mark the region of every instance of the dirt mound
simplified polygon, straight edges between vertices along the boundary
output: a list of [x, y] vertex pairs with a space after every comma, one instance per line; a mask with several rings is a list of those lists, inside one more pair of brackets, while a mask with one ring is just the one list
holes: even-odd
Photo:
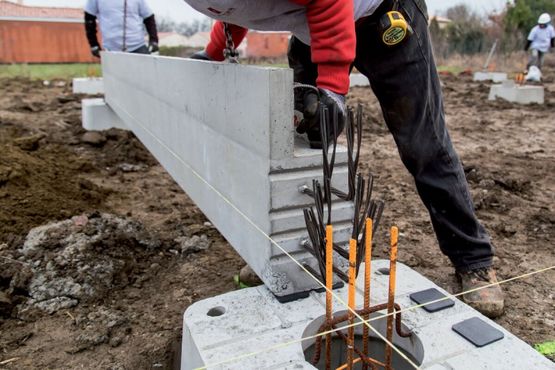
[[23, 265], [12, 270], [12, 275], [6, 270], [1, 274], [11, 301], [25, 301], [17, 307], [17, 317], [21, 319], [31, 319], [39, 310], [51, 314], [61, 309], [75, 306], [80, 302], [94, 303], [103, 300], [110, 291], [120, 289], [134, 282], [141, 273], [150, 266], [149, 257], [158, 252], [162, 242], [145, 230], [141, 223], [109, 214], [93, 214], [77, 216], [71, 219], [49, 224], [32, 229], [27, 236], [22, 247], [11, 254], [11, 260], [19, 261]]
[[0, 210], [0, 236], [25, 232], [31, 228], [50, 220], [64, 219], [76, 214], [97, 209], [102, 209], [102, 202], [110, 192], [80, 177], [80, 168], [84, 163], [76, 158], [74, 154], [62, 148], [51, 147], [46, 150], [28, 151], [21, 148], [32, 149], [36, 145], [35, 138], [28, 142], [22, 141], [18, 147], [16, 143], [0, 145]]

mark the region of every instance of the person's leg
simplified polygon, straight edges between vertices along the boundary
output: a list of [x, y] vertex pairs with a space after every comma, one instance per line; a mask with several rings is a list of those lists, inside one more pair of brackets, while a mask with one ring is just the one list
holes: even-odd
[[543, 65], [545, 56], [545, 53], [540, 51], [538, 51], [538, 60], [537, 64], [539, 69], [542, 70]]
[[[493, 249], [488, 235], [475, 216], [473, 204], [460, 160], [454, 149], [446, 126], [440, 82], [436, 69], [428, 32], [425, 4], [423, 0], [401, 0], [401, 9], [415, 32], [397, 46], [389, 47], [382, 42], [377, 25], [380, 15], [392, 7], [391, 0], [385, 0], [376, 14], [357, 26], [357, 57], [355, 65], [359, 71], [367, 76], [382, 108], [385, 120], [396, 142], [402, 161], [414, 178], [418, 192], [429, 213], [441, 249], [450, 259], [459, 273], [487, 269], [492, 266]], [[498, 314], [502, 305], [497, 299], [492, 316]]]
[[531, 66], [535, 66], [537, 62], [536, 63], [537, 57], [537, 50], [533, 49], [530, 49], [528, 61], [526, 70], [529, 71], [529, 70]]
[[137, 49], [130, 51], [130, 53], [139, 54], [150, 54], [148, 47], [145, 45], [143, 45]]

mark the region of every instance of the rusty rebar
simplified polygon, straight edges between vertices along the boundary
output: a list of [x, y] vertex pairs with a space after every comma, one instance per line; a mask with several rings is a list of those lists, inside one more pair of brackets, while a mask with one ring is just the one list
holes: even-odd
[[350, 242], [349, 255], [349, 276], [348, 299], [348, 304], [349, 310], [348, 314], [350, 327], [348, 329], [347, 354], [347, 370], [351, 370], [353, 363], [353, 351], [355, 346], [354, 337], [354, 328], [351, 324], [354, 324], [354, 316], [352, 312], [356, 309], [355, 295], [356, 281], [356, 276], [357, 244], [357, 240], [351, 238]]
[[[364, 297], [364, 304], [363, 308], [367, 310], [370, 306], [371, 280], [371, 266], [372, 244], [372, 219], [368, 218], [367, 217], [365, 227], [365, 256]], [[367, 358], [369, 354], [369, 342], [368, 344], [369, 328], [364, 324], [363, 331], [363, 353]], [[367, 364], [363, 362], [362, 370], [367, 370], [368, 368]], [[369, 319], [369, 315], [363, 315], [363, 319], [367, 321]]]
[[390, 256], [389, 281], [387, 311], [388, 315], [387, 320], [387, 324], [386, 335], [387, 343], [385, 351], [385, 358], [386, 370], [392, 370], [392, 349], [390, 343], [392, 343], [393, 335], [393, 319], [392, 314], [394, 309], [394, 305], [396, 282], [396, 268], [397, 256], [398, 234], [398, 230], [395, 226], [391, 228], [390, 247]]
[[[326, 266], [325, 264], [326, 292], [326, 320], [329, 321], [333, 318], [332, 301], [332, 295], [331, 291], [333, 286], [333, 228], [331, 225], [327, 225], [326, 230], [326, 254], [325, 258]], [[332, 336], [330, 332], [326, 337], [326, 370], [331, 370], [331, 358]]]
[[[412, 336], [412, 332], [404, 332], [402, 326], [402, 319], [401, 308], [398, 304], [394, 304], [394, 308], [395, 314], [393, 315], [395, 320], [395, 328], [398, 335], [403, 338], [407, 338]], [[350, 316], [347, 314], [343, 314], [345, 315], [334, 317], [331, 322], [325, 322], [318, 328], [317, 334], [323, 333], [332, 329], [339, 324], [348, 320]], [[363, 317], [367, 315], [387, 309], [388, 303], [384, 303], [367, 309], [355, 310], [355, 311], [359, 316]], [[315, 343], [315, 349], [312, 361], [313, 366], [320, 361], [322, 346], [322, 336], [317, 336]]]

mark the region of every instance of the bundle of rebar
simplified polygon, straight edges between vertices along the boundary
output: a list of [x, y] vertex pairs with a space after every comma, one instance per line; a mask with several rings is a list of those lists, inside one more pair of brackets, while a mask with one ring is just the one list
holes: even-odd
[[[384, 209], [384, 202], [372, 200], [373, 178], [371, 174], [365, 179], [358, 171], [362, 132], [362, 109], [359, 104], [355, 113], [349, 109], [346, 121], [347, 151], [348, 157], [348, 191], [344, 192], [331, 186], [337, 147], [337, 137], [333, 136], [333, 146], [328, 141], [328, 129], [332, 128], [334, 136], [337, 131], [338, 123], [337, 112], [330, 112], [326, 109], [321, 109], [320, 113], [323, 153], [323, 187], [318, 180], [313, 180], [312, 190], [306, 189], [302, 191], [314, 199], [314, 207], [304, 209], [304, 215], [310, 242], [305, 243], [305, 247], [314, 255], [318, 263], [318, 272], [305, 265], [326, 287], [326, 320], [319, 329], [318, 334], [333, 330], [345, 343], [347, 354], [347, 363], [338, 368], [351, 370], [354, 364], [362, 361], [362, 368], [376, 370], [380, 368], [392, 370], [392, 354], [393, 326], [395, 321], [397, 335], [408, 338], [411, 334], [402, 331], [400, 308], [394, 301], [395, 293], [398, 230], [395, 226], [391, 229], [388, 303], [370, 306], [372, 242]], [[386, 341], [385, 360], [381, 362], [369, 356], [369, 325], [364, 325], [362, 335], [363, 349], [356, 348], [354, 330], [355, 313], [365, 321], [369, 320], [370, 314], [387, 309]], [[354, 208], [352, 231], [348, 251], [333, 242], [332, 209], [332, 196], [345, 200], [353, 200]], [[333, 274], [348, 284], [348, 300], [349, 312], [345, 315], [334, 318], [332, 302]], [[356, 280], [363, 261], [365, 266], [364, 277], [364, 300], [362, 309], [357, 309], [355, 300]], [[325, 337], [325, 370], [331, 369], [332, 336], [329, 332]], [[334, 265], [334, 252], [348, 261], [348, 271], [343, 271]], [[315, 345], [313, 364], [319, 363], [322, 350], [322, 337], [318, 336]], [[347, 334], [337, 329], [337, 325], [343, 322], [348, 322]], [[329, 150], [332, 146], [331, 156]]]

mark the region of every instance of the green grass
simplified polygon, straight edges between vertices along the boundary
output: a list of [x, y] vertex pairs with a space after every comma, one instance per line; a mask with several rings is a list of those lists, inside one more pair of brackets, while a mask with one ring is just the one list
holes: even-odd
[[437, 70], [440, 72], [448, 72], [457, 75], [464, 71], [465, 69], [465, 68], [458, 66], [437, 66]]
[[69, 79], [75, 77], [97, 77], [101, 76], [101, 69], [100, 64], [12, 64], [8, 65], [0, 65], [0, 78], [13, 77], [24, 77], [34, 79], [48, 80], [53, 79]]

